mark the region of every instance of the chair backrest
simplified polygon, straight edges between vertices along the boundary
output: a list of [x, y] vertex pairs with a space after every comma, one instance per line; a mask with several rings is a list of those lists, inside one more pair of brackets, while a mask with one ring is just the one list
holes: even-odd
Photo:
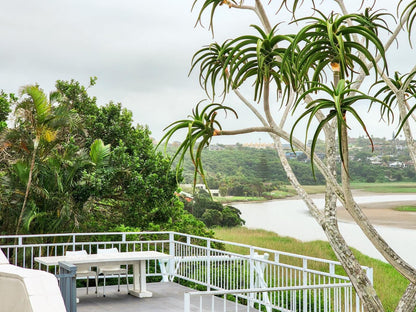
[[113, 248], [103, 249], [98, 248], [97, 250], [97, 254], [107, 254], [118, 253], [118, 249], [117, 248]]
[[69, 256], [73, 256], [88, 255], [88, 254], [86, 250], [80, 250], [78, 251], [66, 251], [66, 254], [64, 255]]
[[[88, 255], [87, 251], [85, 250], [81, 250], [77, 251], [66, 251], [65, 255], [68, 256], [84, 256]], [[90, 269], [92, 268], [88, 265], [78, 264], [77, 267], [77, 274], [92, 270]]]
[[[113, 247], [115, 248], [100, 249], [99, 247], [97, 250], [97, 254], [112, 254], [117, 253], [119, 252], [117, 248]], [[99, 272], [111, 270], [119, 270], [121, 269], [120, 265], [105, 265], [103, 266], [99, 266]]]

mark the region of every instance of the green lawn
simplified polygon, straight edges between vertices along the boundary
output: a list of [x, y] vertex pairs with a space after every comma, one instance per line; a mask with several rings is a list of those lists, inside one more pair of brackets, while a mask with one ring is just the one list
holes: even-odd
[[[325, 191], [325, 185], [303, 185], [303, 187], [308, 194], [313, 194], [324, 193]], [[289, 185], [285, 187], [294, 193], [295, 193], [293, 186]]]
[[[416, 193], [416, 183], [406, 182], [393, 182], [389, 183], [352, 183], [351, 186], [353, 189], [377, 193]], [[223, 203], [227, 203], [243, 201], [261, 201], [273, 199], [279, 199], [289, 197], [296, 195], [294, 188], [290, 185], [284, 187], [288, 190], [286, 191], [277, 190], [267, 193], [267, 197], [241, 196], [215, 197], [215, 201]], [[325, 192], [325, 185], [303, 185], [304, 188], [308, 194], [317, 194]]]
[[378, 193], [415, 193], [416, 191], [416, 183], [406, 182], [394, 182], [390, 183], [352, 183], [351, 185], [353, 189], [359, 189], [365, 191], [373, 192]]
[[416, 212], [416, 206], [407, 205], [405, 206], [400, 206], [395, 208], [395, 210], [399, 211], [410, 212]]
[[[371, 192], [380, 193], [416, 193], [416, 183], [412, 182], [392, 182], [390, 183], [351, 183], [351, 187], [354, 189]], [[307, 185], [303, 188], [310, 194], [322, 193], [325, 192], [325, 185]], [[287, 186], [287, 190], [293, 190], [293, 186]]]
[[[219, 228], [215, 229], [216, 237], [223, 240], [237, 242], [255, 246], [305, 255], [321, 258], [336, 260], [335, 255], [328, 243], [322, 241], [302, 242], [292, 238], [279, 236], [275, 233], [262, 230], [252, 230], [242, 227], [236, 228]], [[389, 265], [383, 262], [369, 257], [353, 249], [355, 255], [362, 265], [374, 268], [374, 282], [375, 288], [387, 312], [388, 311], [394, 311], [395, 307], [408, 284], [406, 280]], [[243, 251], [237, 247], [233, 247], [230, 251], [239, 252]]]

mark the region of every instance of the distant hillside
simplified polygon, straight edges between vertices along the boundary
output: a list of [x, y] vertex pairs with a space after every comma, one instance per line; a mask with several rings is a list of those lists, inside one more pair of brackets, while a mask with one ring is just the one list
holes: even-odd
[[[286, 176], [279, 159], [275, 150], [270, 148], [263, 149], [259, 149], [247, 147], [238, 144], [236, 145], [216, 145], [209, 149], [204, 150], [202, 158], [209, 186], [212, 188], [220, 188], [221, 185], [228, 185], [228, 187], [235, 185], [275, 184], [288, 184]], [[404, 160], [403, 152], [401, 149], [399, 155], [390, 154], [377, 157], [386, 161], [378, 163], [372, 163], [370, 156], [375, 155], [357, 148], [355, 153], [351, 154], [350, 174], [354, 182], [380, 182], [403, 181], [416, 181], [416, 176], [413, 166], [405, 165], [405, 161], [401, 162], [404, 166], [392, 166], [394, 160], [400, 157]], [[313, 177], [309, 161], [303, 153], [294, 153], [288, 149], [287, 155], [295, 173], [302, 184], [307, 185], [324, 184], [324, 179], [318, 172], [316, 176], [316, 181]], [[189, 157], [185, 160], [183, 173], [184, 179], [184, 183], [193, 183], [193, 167]], [[171, 154], [176, 150], [172, 146], [167, 150]], [[391, 154], [392, 149], [388, 148]], [[387, 150], [388, 144], [385, 144]]]

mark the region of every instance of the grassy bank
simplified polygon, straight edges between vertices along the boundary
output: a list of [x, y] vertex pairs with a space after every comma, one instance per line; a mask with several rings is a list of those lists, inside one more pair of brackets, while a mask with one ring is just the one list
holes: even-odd
[[[392, 182], [390, 183], [352, 183], [351, 186], [353, 189], [360, 190], [368, 192], [381, 193], [416, 193], [416, 183], [404, 182]], [[276, 191], [270, 192], [270, 197], [267, 199], [275, 199], [284, 198], [296, 195], [294, 188], [290, 185], [284, 187], [288, 190], [286, 191]], [[215, 200], [223, 202], [242, 201], [257, 201], [266, 200], [266, 197], [254, 197], [236, 196], [234, 197], [221, 197]], [[304, 185], [303, 187], [307, 193], [312, 194], [325, 193], [325, 185]]]
[[[404, 182], [393, 182], [389, 183], [351, 183], [351, 188], [368, 192], [381, 193], [416, 193], [416, 183]], [[325, 191], [325, 185], [307, 185], [303, 187], [309, 194], [324, 193]], [[287, 186], [288, 191], [289, 189], [294, 191], [292, 186]]]
[[395, 208], [395, 210], [399, 211], [410, 212], [416, 212], [416, 206], [408, 205], [404, 206], [400, 206]]
[[416, 191], [416, 185], [415, 183], [405, 182], [394, 182], [390, 183], [352, 183], [351, 185], [353, 189], [357, 189], [370, 192], [381, 193], [415, 193]]
[[295, 191], [290, 190], [286, 191], [278, 190], [274, 190], [276, 191], [268, 192], [263, 196], [258, 197], [252, 196], [236, 196], [218, 197], [214, 197], [215, 201], [217, 201], [223, 203], [237, 202], [252, 201], [262, 201], [276, 199], [281, 199], [289, 197], [296, 195]]
[[[393, 182], [391, 183], [352, 183], [351, 186], [354, 189], [368, 192], [381, 193], [416, 193], [416, 183], [402, 182]], [[270, 192], [266, 193], [266, 196], [236, 196], [218, 197], [214, 197], [215, 201], [223, 203], [241, 202], [248, 201], [263, 201], [275, 199], [281, 199], [297, 195], [295, 189], [290, 185], [285, 186], [285, 191], [281, 190], [277, 190]], [[304, 185], [303, 187], [308, 194], [317, 194], [325, 192], [325, 185]]]
[[[319, 241], [307, 242], [305, 243], [292, 238], [279, 236], [275, 233], [262, 230], [250, 230], [246, 228], [215, 228], [216, 237], [223, 240], [242, 243], [255, 246], [294, 253], [327, 259], [336, 260], [335, 255], [327, 242]], [[388, 311], [394, 311], [395, 306], [405, 290], [408, 284], [405, 279], [388, 264], [364, 255], [353, 249], [354, 254], [362, 265], [374, 268], [374, 284], [377, 292], [387, 312]], [[242, 252], [237, 247], [231, 251], [238, 252]]]

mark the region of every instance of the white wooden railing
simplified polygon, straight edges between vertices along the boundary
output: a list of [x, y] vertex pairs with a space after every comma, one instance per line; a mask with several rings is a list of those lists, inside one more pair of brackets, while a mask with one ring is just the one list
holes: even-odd
[[[197, 291], [185, 293], [184, 298], [184, 312], [195, 311], [258, 311], [264, 309], [267, 311], [325, 311], [344, 312], [355, 311], [352, 304], [353, 297], [351, 284], [341, 283], [342, 284], [321, 285], [299, 286], [268, 288], [261, 288], [245, 290], [238, 290], [204, 291], [206, 292]], [[267, 299], [274, 298], [274, 303]], [[229, 300], [231, 296], [234, 300]]]
[[[185, 312], [191, 305], [191, 298], [199, 297], [201, 301], [208, 297], [214, 302], [214, 297], [222, 296], [226, 298], [232, 298], [247, 306], [248, 311], [264, 309], [268, 312], [276, 310], [283, 311], [363, 311], [360, 303], [339, 262], [283, 252], [236, 243], [173, 232], [113, 232], [111, 233], [83, 233], [5, 236], [0, 236], [0, 247], [11, 263], [28, 268], [40, 268], [34, 260], [35, 256], [64, 255], [66, 250], [77, 250], [84, 249], [93, 254], [99, 248], [117, 247], [121, 251], [157, 250], [172, 255], [172, 260], [160, 262], [153, 260], [148, 261], [146, 268], [148, 276], [164, 281], [187, 281], [203, 286], [206, 292], [190, 292], [185, 295]], [[372, 268], [365, 268], [370, 279], [372, 279]], [[57, 267], [45, 268], [51, 272], [57, 274]], [[229, 310], [216, 307], [214, 311]], [[226, 251], [238, 249], [238, 252]]]

